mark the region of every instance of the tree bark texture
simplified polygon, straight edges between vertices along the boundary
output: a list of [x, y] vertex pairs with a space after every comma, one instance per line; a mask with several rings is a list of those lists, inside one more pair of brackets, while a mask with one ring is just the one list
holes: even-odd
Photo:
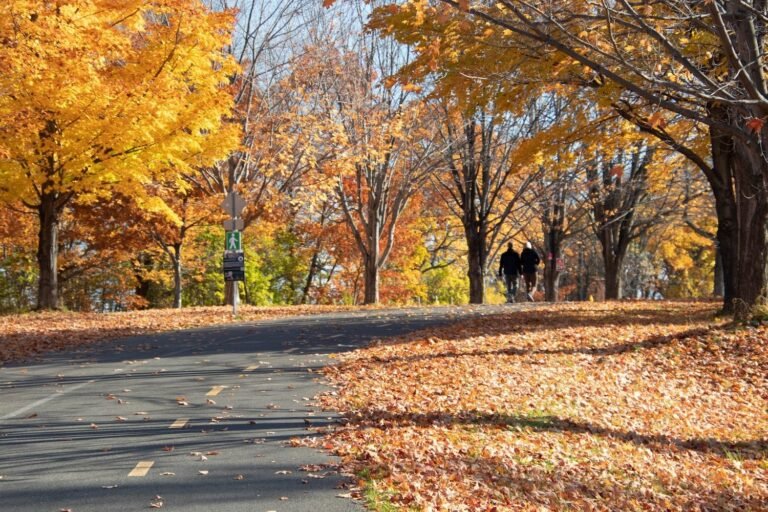
[[713, 296], [718, 297], [723, 297], [724, 293], [724, 285], [723, 266], [721, 252], [718, 245], [715, 254], [715, 262], [713, 280]]
[[[734, 313], [737, 319], [745, 319], [749, 317], [754, 307], [764, 305], [768, 296], [768, 237], [766, 232], [768, 219], [768, 195], [766, 191], [768, 184], [768, 163], [756, 140], [749, 141], [737, 140], [734, 146], [736, 156], [734, 170], [734, 179], [735, 190], [738, 200], [736, 214], [738, 236], [736, 241], [737, 259], [736, 267], [738, 271], [736, 276], [737, 296], [734, 305]], [[762, 144], [768, 143], [768, 137], [763, 137]]]
[[366, 237], [367, 241], [364, 265], [364, 305], [377, 304], [379, 301], [379, 270], [382, 265], [380, 251], [380, 240], [383, 227], [383, 214], [379, 206], [380, 202], [371, 198], [368, 203], [368, 222], [366, 228]]
[[377, 265], [373, 258], [370, 257], [366, 258], [364, 272], [364, 304], [368, 305], [373, 304], [377, 304], [379, 301], [379, 270]]
[[621, 298], [622, 290], [621, 268], [623, 258], [618, 258], [612, 254], [606, 254], [612, 250], [609, 246], [604, 246], [603, 251], [603, 256], [605, 268], [605, 298], [608, 300], [616, 300]]
[[545, 291], [545, 300], [548, 302], [557, 302], [559, 298], [559, 282], [560, 272], [557, 267], [557, 263], [561, 256], [562, 252], [562, 247], [563, 233], [562, 229], [555, 227], [551, 227], [549, 231], [545, 232], [545, 247], [544, 268], [543, 272]]
[[315, 246], [310, 263], [306, 280], [300, 297], [299, 304], [308, 304], [309, 294], [312, 287], [316, 272], [318, 271], [319, 249], [319, 242]]
[[[722, 263], [723, 287], [723, 313], [735, 315], [738, 320], [749, 316], [753, 307], [764, 303], [768, 294], [767, 286], [768, 242], [766, 227], [768, 220], [768, 195], [766, 191], [768, 172], [768, 166], [760, 146], [768, 143], [768, 134], [762, 133], [760, 142], [757, 136], [749, 138], [732, 136], [713, 127], [710, 131], [712, 143], [713, 167], [712, 173], [707, 176], [715, 198], [715, 207], [718, 219], [717, 238], [719, 253]], [[714, 115], [729, 116], [723, 109], [713, 111]]]
[[[768, 136], [764, 129], [750, 137], [738, 137], [712, 126], [710, 132], [713, 162], [713, 171], [706, 176], [713, 191], [718, 222], [717, 239], [722, 264], [723, 284], [723, 313], [735, 315], [738, 320], [749, 316], [753, 307], [764, 303], [768, 294], [768, 238], [766, 234], [766, 223], [768, 219], [768, 195], [766, 191], [768, 174], [768, 163], [761, 147], [768, 143]], [[723, 121], [730, 120], [737, 114], [721, 107], [709, 109], [713, 118]]]
[[37, 259], [39, 268], [38, 299], [37, 308], [41, 310], [58, 309], [59, 305], [58, 274], [58, 239], [59, 217], [60, 213], [56, 194], [46, 193], [40, 197], [40, 204], [38, 208], [39, 224]]
[[485, 299], [485, 270], [487, 262], [487, 252], [485, 249], [486, 238], [482, 226], [471, 225], [465, 227], [466, 238], [468, 247], [468, 267], [469, 289], [469, 302], [472, 304], [483, 304]]
[[181, 244], [173, 244], [173, 250], [174, 250], [172, 259], [173, 263], [174, 277], [174, 293], [173, 308], [178, 309], [182, 309], [182, 274], [181, 251]]

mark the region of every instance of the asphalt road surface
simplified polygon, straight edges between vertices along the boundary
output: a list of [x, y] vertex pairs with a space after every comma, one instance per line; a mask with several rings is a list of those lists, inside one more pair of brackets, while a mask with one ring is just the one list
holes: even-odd
[[311, 399], [325, 388], [317, 371], [332, 362], [327, 355], [359, 347], [372, 340], [464, 318], [504, 311], [504, 307], [481, 307], [384, 310], [319, 315], [128, 338], [75, 352], [50, 354], [34, 364], [1, 367], [0, 377], [0, 512], [124, 512], [157, 509], [182, 512], [339, 511], [364, 510], [358, 502], [338, 497], [349, 491], [337, 487], [348, 479], [334, 471], [336, 460], [325, 452], [288, 446], [289, 439], [318, 435], [311, 429], [335, 422], [334, 414], [320, 410]]

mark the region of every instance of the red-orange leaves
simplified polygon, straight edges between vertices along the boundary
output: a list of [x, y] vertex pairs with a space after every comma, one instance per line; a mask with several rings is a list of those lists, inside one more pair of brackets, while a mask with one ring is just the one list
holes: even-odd
[[768, 501], [768, 380], [768, 327], [733, 331], [719, 326], [714, 321], [715, 304], [639, 302], [545, 306], [475, 320], [389, 341], [341, 357], [341, 365], [327, 372], [339, 392], [323, 397], [324, 404], [346, 412], [349, 423], [326, 439], [345, 460], [347, 471], [368, 468], [374, 486], [391, 491], [391, 500], [403, 508], [425, 510], [723, 510], [761, 510]]

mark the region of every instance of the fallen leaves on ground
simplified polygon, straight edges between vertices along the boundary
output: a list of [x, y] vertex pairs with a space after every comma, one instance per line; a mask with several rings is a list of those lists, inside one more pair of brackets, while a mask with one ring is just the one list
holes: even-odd
[[768, 502], [768, 327], [732, 328], [714, 318], [714, 303], [651, 303], [639, 302], [545, 306], [482, 318], [389, 341], [339, 356], [340, 364], [325, 371], [339, 391], [322, 396], [323, 405], [344, 412], [348, 421], [319, 443], [344, 457], [344, 470], [366, 476], [371, 494], [382, 496], [404, 509], [465, 511], [482, 510], [765, 510]]
[[270, 307], [240, 306], [236, 319], [231, 316], [231, 307], [196, 307], [181, 309], [165, 309], [112, 313], [43, 312], [0, 316], [0, 363], [22, 360], [52, 351], [67, 350], [123, 337], [222, 324], [248, 322], [273, 318], [344, 311], [360, 310], [360, 307], [332, 306], [306, 306]]

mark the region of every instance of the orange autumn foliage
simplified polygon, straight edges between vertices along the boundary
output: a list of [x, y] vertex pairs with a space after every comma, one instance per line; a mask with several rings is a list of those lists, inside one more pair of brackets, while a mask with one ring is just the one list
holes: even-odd
[[396, 339], [340, 356], [341, 364], [325, 371], [340, 390], [322, 398], [325, 405], [345, 412], [349, 423], [326, 437], [325, 444], [344, 457], [348, 472], [368, 471], [371, 490], [385, 489], [396, 506], [426, 510], [761, 510], [768, 499], [768, 421], [767, 410], [768, 327], [733, 330], [713, 320], [714, 303], [635, 303], [549, 305], [477, 319]]

